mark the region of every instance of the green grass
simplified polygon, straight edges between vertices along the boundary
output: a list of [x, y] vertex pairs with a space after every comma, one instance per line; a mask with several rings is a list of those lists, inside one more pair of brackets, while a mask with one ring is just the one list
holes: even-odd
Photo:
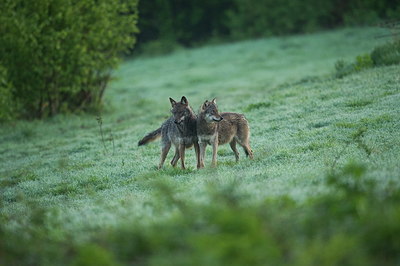
[[[116, 78], [106, 92], [105, 99], [106, 108], [102, 114], [103, 143], [96, 117], [89, 115], [62, 115], [43, 121], [19, 121], [0, 126], [0, 215], [3, 225], [0, 236], [11, 241], [8, 246], [0, 244], [0, 256], [10, 250], [15, 251], [8, 256], [24, 262], [34, 261], [51, 265], [56, 261], [63, 264], [85, 260], [86, 254], [102, 253], [106, 261], [128, 261], [129, 250], [114, 251], [113, 232], [117, 232], [115, 237], [122, 238], [126, 229], [135, 251], [139, 250], [138, 263], [146, 264], [151, 248], [166, 252], [152, 258], [151, 263], [155, 264], [170, 254], [153, 238], [156, 231], [161, 240], [179, 238], [179, 232], [166, 236], [187, 223], [176, 213], [188, 206], [206, 206], [208, 212], [214, 203], [236, 201], [250, 208], [243, 215], [253, 217], [257, 211], [253, 209], [269, 200], [287, 198], [297, 204], [308, 202], [315, 197], [321, 197], [332, 190], [325, 182], [327, 176], [338, 172], [352, 160], [365, 166], [364, 178], [376, 181], [379, 187], [400, 186], [400, 66], [396, 65], [366, 69], [339, 79], [335, 79], [335, 62], [340, 59], [351, 60], [357, 55], [368, 52], [386, 40], [373, 38], [383, 30], [367, 28], [355, 28], [309, 35], [264, 39], [179, 51], [166, 57], [140, 58], [126, 62], [114, 73]], [[163, 170], [156, 170], [160, 154], [159, 141], [137, 148], [137, 141], [150, 131], [156, 129], [169, 115], [169, 97], [177, 99], [183, 95], [187, 97], [196, 112], [204, 100], [217, 97], [220, 111], [245, 113], [251, 128], [251, 145], [256, 159], [249, 161], [240, 149], [240, 160], [237, 164], [229, 146], [220, 146], [217, 169], [209, 168], [212, 148], [208, 147], [205, 169], [197, 171], [193, 150], [187, 150], [187, 170], [175, 169], [168, 164], [174, 154], [171, 150]], [[295, 261], [307, 262], [322, 252], [319, 248], [324, 239], [312, 240], [302, 256], [293, 255]], [[341, 254], [346, 251], [340, 249], [345, 232], [341, 232], [328, 241], [329, 246]], [[192, 239], [199, 252], [215, 241], [197, 235]], [[261, 221], [248, 219], [237, 227], [253, 228], [249, 235], [256, 235]], [[12, 242], [27, 238], [31, 246], [12, 249]], [[283, 251], [269, 250], [270, 256], [278, 259]], [[236, 219], [227, 207], [226, 214], [220, 219]], [[157, 225], [171, 229], [164, 237]], [[213, 254], [209, 259], [215, 263], [221, 254]], [[237, 250], [247, 250], [246, 241], [242, 244]], [[256, 240], [266, 245], [270, 238]], [[354, 248], [353, 241], [346, 242], [350, 249]], [[45, 247], [48, 253], [39, 252], [39, 247]], [[184, 265], [189, 261], [185, 256], [180, 262]], [[93, 240], [100, 245], [93, 247]]]

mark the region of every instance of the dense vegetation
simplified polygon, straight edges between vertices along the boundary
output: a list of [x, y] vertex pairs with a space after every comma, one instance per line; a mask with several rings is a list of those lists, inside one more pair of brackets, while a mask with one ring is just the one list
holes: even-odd
[[[0, 264], [11, 265], [299, 265], [397, 265], [400, 259], [400, 174], [400, 86], [400, 64], [373, 64], [363, 68], [366, 56], [373, 61], [395, 51], [396, 46], [374, 37], [387, 33], [381, 29], [362, 28], [341, 30], [310, 35], [262, 39], [180, 51], [165, 57], [145, 58], [125, 62], [115, 74], [120, 78], [111, 82], [112, 89], [104, 92], [108, 106], [101, 117], [68, 115], [60, 115], [44, 121], [20, 121], [0, 127]], [[161, 153], [158, 141], [138, 149], [136, 142], [145, 134], [159, 126], [169, 114], [169, 97], [177, 98], [186, 95], [195, 111], [205, 99], [218, 98], [220, 111], [244, 112], [251, 126], [251, 144], [256, 158], [252, 161], [246, 159], [242, 151], [240, 161], [236, 164], [229, 146], [221, 146], [218, 153], [218, 167], [210, 170], [210, 148], [206, 157], [207, 169], [195, 170], [194, 150], [187, 151], [187, 170], [175, 169], [168, 165], [161, 171], [155, 170]], [[338, 78], [335, 63], [341, 60], [360, 67]]]
[[388, 21], [400, 19], [400, 2], [388, 0], [327, 0], [323, 1], [313, 0], [283, 0], [279, 1], [269, 0], [205, 0], [201, 1], [193, 0], [155, 0], [151, 1], [141, 1], [139, 5], [140, 15], [139, 27], [141, 31], [139, 38], [140, 51], [159, 53], [171, 51], [175, 45], [191, 46], [213, 40], [218, 39], [232, 40], [310, 32], [347, 25], [372, 25], [384, 20]]
[[116, 66], [121, 53], [133, 47], [135, 41], [133, 33], [137, 32], [136, 26], [137, 18], [137, 1], [103, 0], [98, 1], [84, 0], [39, 0], [35, 1], [13, 0], [1, 0], [0, 27], [0, 84], [1, 120], [8, 119], [13, 116], [29, 118], [38, 118], [51, 116], [60, 112], [93, 109], [100, 107], [104, 91], [110, 79], [110, 73]]

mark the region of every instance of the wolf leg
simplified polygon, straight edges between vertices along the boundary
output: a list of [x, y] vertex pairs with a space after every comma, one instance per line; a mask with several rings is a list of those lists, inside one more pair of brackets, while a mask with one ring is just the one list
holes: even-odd
[[200, 157], [200, 148], [198, 143], [196, 141], [194, 144], [194, 148], [196, 157], [197, 165], [197, 169], [201, 168]]
[[235, 155], [236, 162], [240, 161], [239, 160], [239, 153], [236, 147], [236, 140], [234, 139], [230, 142], [230, 146], [233, 151]]
[[212, 154], [212, 160], [211, 167], [216, 167], [217, 165], [217, 157], [218, 141], [218, 136], [217, 136], [212, 144], [212, 149], [213, 147]]
[[248, 142], [247, 143], [243, 143], [239, 142], [239, 143], [243, 148], [246, 155], [247, 156], [251, 159], [253, 159], [253, 153], [251, 148]]
[[185, 165], [184, 161], [185, 157], [185, 145], [183, 144], [179, 144], [179, 154], [181, 161], [181, 165], [182, 169], [185, 169]]
[[241, 134], [238, 134], [237, 137], [235, 137], [237, 141], [243, 148], [245, 152], [246, 156], [247, 156], [251, 159], [253, 159], [253, 153], [249, 143], [250, 134], [248, 126], [247, 128], [246, 126], [246, 130], [242, 130]]
[[253, 151], [251, 149], [249, 144], [247, 142], [247, 145], [243, 146], [244, 149], [247, 156], [251, 159], [253, 159]]
[[177, 147], [175, 147], [175, 154], [172, 160], [171, 159], [171, 164], [174, 168], [175, 167], [177, 163], [180, 158], [179, 152], [179, 148]]
[[167, 155], [169, 151], [171, 146], [171, 142], [166, 142], [168, 143], [162, 143], [162, 147], [161, 156], [160, 165], [159, 163], [158, 169], [161, 169], [162, 168], [165, 161]]
[[199, 143], [200, 152], [199, 150], [199, 152], [200, 168], [204, 168], [205, 155], [205, 151], [207, 144], [208, 143]]

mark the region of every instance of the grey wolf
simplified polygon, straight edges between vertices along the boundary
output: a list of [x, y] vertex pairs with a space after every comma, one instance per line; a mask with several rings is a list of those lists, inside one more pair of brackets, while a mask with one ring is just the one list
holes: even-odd
[[212, 145], [213, 150], [212, 153], [212, 162], [211, 166], [215, 167], [217, 163], [217, 150], [219, 145], [229, 143], [231, 148], [234, 152], [236, 161], [239, 161], [239, 153], [236, 147], [236, 143], [243, 147], [246, 155], [251, 159], [253, 159], [253, 153], [249, 145], [250, 129], [247, 121], [243, 114], [226, 112], [219, 113], [217, 108], [216, 99], [214, 98], [211, 102], [206, 100], [200, 108], [197, 121], [197, 133], [200, 150], [200, 168], [204, 167], [205, 151], [207, 145]]
[[165, 121], [161, 126], [161, 127], [151, 132], [138, 142], [138, 146], [144, 145], [161, 137], [161, 157], [158, 169], [162, 168], [167, 155], [170, 149], [172, 144], [175, 146], [175, 154], [171, 162], [171, 166], [175, 167], [179, 159], [181, 159], [181, 165], [182, 169], [185, 169], [185, 149], [194, 146], [198, 168], [200, 167], [199, 162], [199, 146], [197, 136], [196, 124], [197, 117], [190, 106], [187, 99], [184, 95], [179, 103], [171, 98], [169, 98], [172, 108], [171, 110], [172, 116]]

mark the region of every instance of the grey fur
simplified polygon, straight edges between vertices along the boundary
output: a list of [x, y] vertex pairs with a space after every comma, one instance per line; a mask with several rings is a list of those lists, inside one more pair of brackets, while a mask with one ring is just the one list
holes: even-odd
[[[173, 115], [163, 123], [159, 129], [161, 137], [161, 157], [158, 169], [162, 168], [168, 153], [173, 143], [175, 147], [175, 154], [170, 164], [175, 167], [179, 159], [181, 159], [181, 165], [184, 170], [185, 168], [185, 149], [194, 146], [196, 155], [197, 164], [197, 168], [200, 168], [199, 159], [199, 147], [197, 135], [197, 117], [190, 106], [185, 96], [184, 95], [179, 103], [170, 98], [172, 109], [171, 111]], [[149, 137], [156, 130], [144, 137], [139, 143], [143, 142], [146, 143], [153, 140]], [[149, 140], [145, 142], [148, 138]]]
[[161, 127], [149, 133], [142, 139], [138, 142], [138, 146], [141, 146], [147, 144], [147, 143], [155, 140], [161, 137]]

